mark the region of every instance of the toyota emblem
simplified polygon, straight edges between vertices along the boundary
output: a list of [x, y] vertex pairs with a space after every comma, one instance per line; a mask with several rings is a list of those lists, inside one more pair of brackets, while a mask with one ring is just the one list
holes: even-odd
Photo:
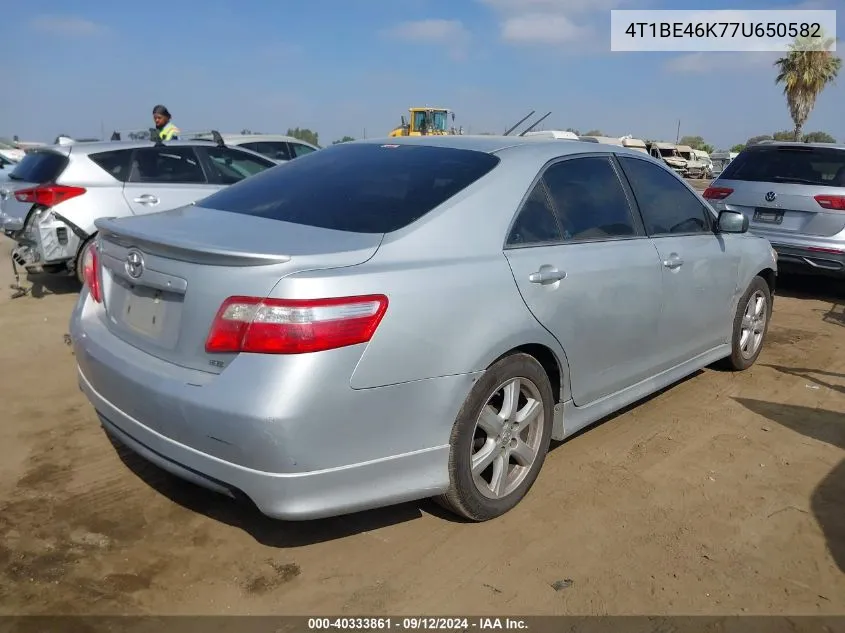
[[769, 191], [769, 192], [765, 194], [765, 200], [769, 202], [773, 202], [776, 198], [777, 196], [775, 192], [771, 191]]
[[134, 279], [137, 279], [141, 277], [144, 271], [144, 260], [140, 251], [133, 249], [128, 252], [126, 257], [125, 268], [127, 274]]

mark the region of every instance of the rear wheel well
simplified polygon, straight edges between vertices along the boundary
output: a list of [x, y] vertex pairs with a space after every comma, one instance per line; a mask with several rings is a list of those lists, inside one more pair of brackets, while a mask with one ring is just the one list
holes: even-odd
[[530, 355], [541, 365], [548, 377], [553, 391], [555, 404], [561, 403], [562, 381], [562, 372], [557, 358], [554, 352], [549, 348], [541, 344], [528, 344], [513, 349], [500, 356], [495, 362], [506, 356], [516, 353], [524, 353]]

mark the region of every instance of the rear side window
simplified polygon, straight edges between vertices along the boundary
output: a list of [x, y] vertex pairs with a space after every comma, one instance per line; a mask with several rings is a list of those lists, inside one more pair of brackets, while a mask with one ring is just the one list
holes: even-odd
[[57, 153], [45, 151], [27, 153], [10, 174], [9, 179], [41, 184], [55, 181], [62, 173], [68, 162], [67, 157]]
[[543, 177], [556, 210], [563, 233], [564, 240], [592, 240], [635, 236], [636, 232], [626, 194], [609, 158], [596, 156], [566, 160], [549, 167]]
[[722, 179], [761, 182], [778, 182], [804, 184], [819, 186], [845, 187], [845, 151], [831, 148], [802, 147], [797, 146], [751, 148], [739, 154], [725, 169], [721, 176]]
[[91, 160], [110, 175], [120, 182], [124, 182], [128, 181], [130, 166], [131, 150], [117, 150], [113, 151], [102, 152], [89, 155]]
[[287, 143], [279, 141], [262, 141], [258, 142], [252, 142], [239, 145], [251, 151], [254, 151], [272, 160], [291, 160], [291, 155]]
[[400, 229], [414, 222], [488, 173], [499, 163], [499, 158], [483, 152], [414, 145], [340, 144], [291, 161], [282, 168], [265, 171], [198, 202], [203, 207], [328, 229], [364, 233], [385, 233]]

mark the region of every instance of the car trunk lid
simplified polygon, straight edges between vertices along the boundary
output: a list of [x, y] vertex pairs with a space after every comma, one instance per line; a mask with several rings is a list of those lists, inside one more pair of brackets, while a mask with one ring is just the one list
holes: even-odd
[[231, 296], [267, 297], [282, 277], [301, 271], [353, 266], [364, 262], [374, 256], [384, 234], [365, 234], [331, 230], [191, 206], [149, 215], [98, 221], [105, 324], [115, 336], [152, 355], [178, 365], [218, 374], [237, 354], [206, 353], [205, 343], [215, 316], [225, 299]]

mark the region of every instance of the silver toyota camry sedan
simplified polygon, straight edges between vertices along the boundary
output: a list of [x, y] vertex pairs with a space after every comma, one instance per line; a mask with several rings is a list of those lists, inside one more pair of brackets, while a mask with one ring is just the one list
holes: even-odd
[[169, 472], [229, 496], [250, 498], [265, 515], [288, 520], [310, 519], [430, 497], [472, 521], [489, 520], [515, 507], [537, 479], [550, 444], [718, 360], [734, 370], [750, 368], [760, 353], [769, 323], [777, 269], [776, 255], [766, 239], [747, 233], [748, 218], [730, 210], [719, 214], [678, 176], [648, 156], [625, 148], [573, 141], [502, 137], [447, 136], [370, 140], [339, 144], [251, 177], [189, 206], [142, 216], [97, 221], [97, 241], [84, 260], [85, 286], [72, 316], [71, 331], [80, 384], [109, 436]]

